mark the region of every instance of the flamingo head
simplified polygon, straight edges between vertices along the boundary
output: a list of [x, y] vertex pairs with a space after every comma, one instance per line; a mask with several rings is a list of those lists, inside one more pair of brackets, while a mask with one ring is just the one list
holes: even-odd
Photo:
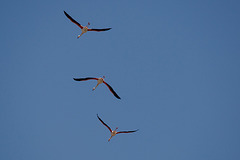
[[117, 127], [116, 127], [115, 131], [119, 128]]
[[105, 79], [105, 76], [101, 77], [104, 79]]
[[90, 22], [88, 22], [87, 27], [90, 25]]

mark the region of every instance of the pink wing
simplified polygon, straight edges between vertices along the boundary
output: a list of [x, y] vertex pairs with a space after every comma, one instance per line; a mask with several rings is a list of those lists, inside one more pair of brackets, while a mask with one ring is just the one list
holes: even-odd
[[84, 27], [81, 25], [69, 15], [64, 11], [64, 13], [71, 21], [77, 25], [82, 29]]
[[121, 131], [117, 132], [117, 134], [122, 133], [132, 133], [138, 131], [138, 128], [137, 130], [129, 131]]
[[98, 80], [98, 78], [88, 77], [84, 78], [72, 78], [76, 81], [80, 81], [93, 80]]
[[88, 31], [98, 31], [96, 32], [107, 31], [111, 29], [112, 28], [106, 28], [102, 29], [88, 29]]
[[116, 98], [121, 99], [113, 89], [111, 86], [104, 81], [103, 82], [106, 86], [107, 84], [107, 86], [109, 89], [113, 94]]
[[102, 124], [106, 126], [109, 130], [111, 132], [112, 132], [111, 128], [105, 123], [102, 121], [98, 115], [97, 113], [98, 120], [99, 119], [102, 123]]

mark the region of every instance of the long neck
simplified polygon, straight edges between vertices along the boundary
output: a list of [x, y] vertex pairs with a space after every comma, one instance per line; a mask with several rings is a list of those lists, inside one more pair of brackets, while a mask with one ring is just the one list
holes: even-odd
[[108, 139], [108, 143], [110, 141], [113, 136], [112, 136]]

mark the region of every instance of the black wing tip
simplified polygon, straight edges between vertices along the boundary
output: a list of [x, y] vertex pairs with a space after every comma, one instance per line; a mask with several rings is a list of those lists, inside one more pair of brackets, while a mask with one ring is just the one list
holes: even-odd
[[105, 28], [105, 30], [111, 30], [113, 28]]
[[80, 78], [73, 78], [73, 80], [78, 81], [82, 81], [82, 79]]
[[114, 90], [112, 91], [114, 95], [117, 99], [121, 99]]
[[64, 11], [65, 16], [70, 19], [72, 19], [72, 18], [68, 13]]
[[79, 81], [83, 79], [84, 78], [72, 78], [76, 81]]
[[140, 129], [135, 129], [137, 130], [135, 130], [129, 132], [136, 132]]
[[103, 30], [107, 31], [113, 29], [111, 28], [106, 28]]
[[64, 14], [67, 15], [68, 15], [67, 12], [64, 11]]
[[97, 115], [99, 114], [96, 114], [99, 120], [101, 120], [101, 118]]

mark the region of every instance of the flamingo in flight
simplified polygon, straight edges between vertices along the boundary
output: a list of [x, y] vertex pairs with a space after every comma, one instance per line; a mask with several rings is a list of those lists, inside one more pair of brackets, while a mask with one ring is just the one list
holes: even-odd
[[98, 32], [110, 30], [111, 28], [97, 29], [91, 29], [87, 27], [91, 24], [88, 22], [88, 25], [84, 26], [83, 26], [80, 24], [69, 15], [64, 11], [64, 13], [67, 17], [68, 18], [74, 23], [81, 28], [82, 32], [81, 34], [76, 37], [78, 38], [88, 31], [97, 31]]
[[97, 84], [92, 90], [94, 91], [97, 87], [99, 84], [104, 83], [109, 89], [116, 98], [121, 99], [109, 84], [107, 84], [104, 80], [105, 76], [104, 76], [101, 78], [102, 77], [98, 78], [89, 77], [85, 78], [72, 78], [76, 81], [82, 81], [93, 80], [97, 80]]
[[124, 133], [132, 133], [138, 131], [138, 128], [137, 130], [129, 131], [118, 131], [120, 132], [116, 131], [118, 128], [117, 126], [115, 130], [113, 130], [105, 123], [104, 123], [98, 115], [97, 113], [98, 120], [99, 119], [102, 123], [102, 124], [106, 126], [109, 130], [111, 132], [111, 136], [108, 140], [108, 143], [111, 139], [111, 138], [117, 134]]

